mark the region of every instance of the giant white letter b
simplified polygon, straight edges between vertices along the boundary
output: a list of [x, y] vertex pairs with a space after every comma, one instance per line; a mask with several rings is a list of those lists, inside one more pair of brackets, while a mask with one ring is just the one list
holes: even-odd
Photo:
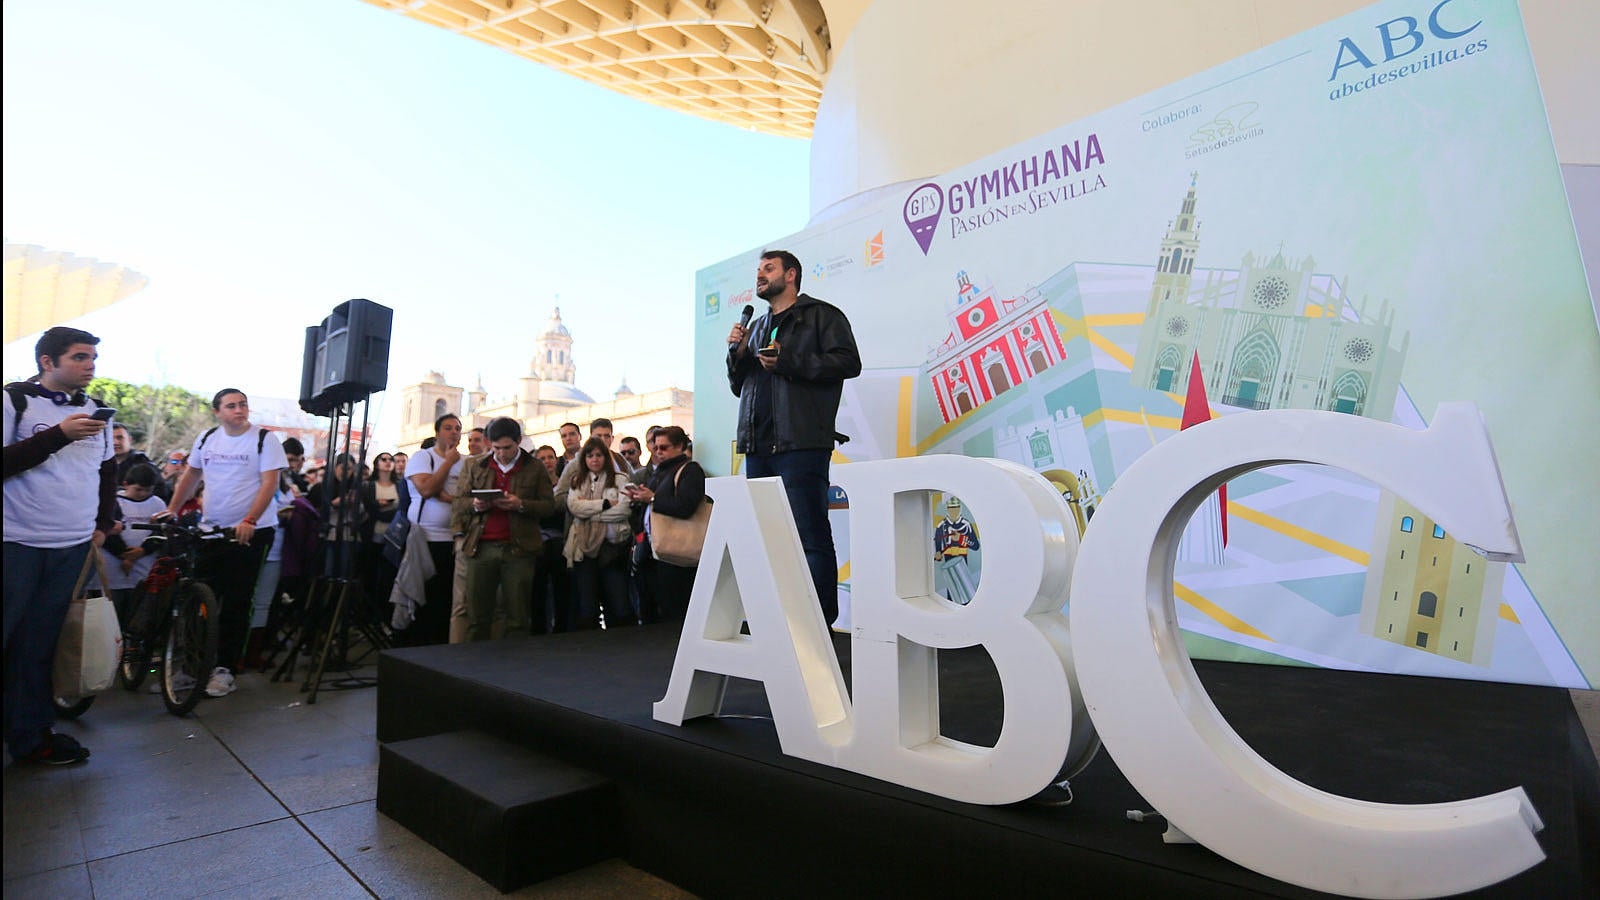
[[[1047, 786], [1065, 766], [1073, 772], [1089, 761], [1098, 746], [1073, 684], [1066, 617], [1062, 612], [1079, 538], [1069, 510], [1052, 486], [1033, 472], [1004, 461], [943, 455], [852, 464], [834, 469], [834, 479], [849, 496], [851, 545], [852, 678], [855, 723], [853, 739], [837, 751], [840, 767], [966, 802], [1000, 805], [1025, 799]], [[1004, 721], [993, 749], [958, 742], [940, 735], [936, 649], [983, 646], [995, 663], [1004, 695]], [[930, 491], [958, 493], [981, 529], [985, 572], [969, 605], [959, 607], [933, 596]]]

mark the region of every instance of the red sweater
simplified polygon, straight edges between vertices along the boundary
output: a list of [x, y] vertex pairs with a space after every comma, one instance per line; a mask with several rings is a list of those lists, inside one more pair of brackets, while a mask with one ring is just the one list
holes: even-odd
[[[509, 515], [507, 511], [492, 507], [487, 514], [480, 542], [503, 542], [511, 539]], [[491, 457], [487, 462], [494, 481], [494, 486], [502, 492], [509, 492], [512, 474], [518, 471], [523, 464], [523, 458], [520, 454], [509, 472], [502, 470], [499, 463]]]

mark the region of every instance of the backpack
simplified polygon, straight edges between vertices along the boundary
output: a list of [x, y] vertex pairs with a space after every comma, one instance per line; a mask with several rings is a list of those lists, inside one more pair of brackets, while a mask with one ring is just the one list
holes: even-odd
[[[220, 426], [213, 426], [203, 434], [196, 448], [197, 456], [199, 450], [203, 449], [205, 442], [218, 430]], [[257, 447], [258, 456], [262, 454], [264, 450], [264, 444], [269, 430], [263, 427], [259, 429]]]
[[[13, 438], [19, 440], [17, 432], [27, 407], [29, 394], [26, 390], [27, 382], [14, 382], [4, 386], [5, 392], [11, 399], [14, 410], [13, 427]], [[107, 406], [97, 398], [85, 395], [86, 399], [94, 404], [96, 408], [103, 408]]]

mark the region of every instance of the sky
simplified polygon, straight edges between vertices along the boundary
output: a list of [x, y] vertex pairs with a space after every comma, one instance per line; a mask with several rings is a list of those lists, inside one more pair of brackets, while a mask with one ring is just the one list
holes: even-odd
[[[694, 271], [803, 228], [808, 214], [808, 143], [709, 122], [630, 99], [476, 41], [355, 0], [263, 0], [220, 3], [197, 0], [8, 0], [3, 5], [4, 239], [121, 264], [149, 276], [149, 286], [129, 299], [74, 321], [102, 338], [99, 374], [127, 381], [178, 385], [208, 397], [220, 386], [238, 386], [255, 396], [296, 397], [305, 331], [347, 298], [368, 298], [395, 309], [388, 391], [372, 398], [380, 443], [397, 435], [400, 387], [439, 369], [453, 385], [471, 386], [480, 374], [491, 398], [511, 394], [555, 305], [573, 334], [578, 387], [600, 400], [624, 382], [636, 391], [693, 384]], [[3, 348], [6, 377], [33, 374], [31, 334]]]

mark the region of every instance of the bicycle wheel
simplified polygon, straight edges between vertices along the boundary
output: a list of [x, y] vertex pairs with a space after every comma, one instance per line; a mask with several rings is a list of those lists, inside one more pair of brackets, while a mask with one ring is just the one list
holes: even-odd
[[168, 601], [168, 593], [148, 594], [141, 590], [136, 596], [135, 611], [127, 623], [129, 627], [123, 634], [123, 647], [118, 669], [119, 679], [126, 690], [137, 691], [156, 664], [151, 651], [161, 643], [160, 625], [165, 624], [162, 616], [153, 612], [156, 606]]
[[75, 719], [87, 711], [94, 702], [95, 696], [91, 694], [69, 703], [66, 699], [59, 697], [53, 698], [56, 711], [58, 718]]
[[211, 589], [202, 583], [191, 582], [178, 585], [174, 598], [162, 669], [162, 688], [163, 700], [169, 712], [177, 716], [186, 716], [201, 699], [217, 654], [219, 635], [219, 606]]

